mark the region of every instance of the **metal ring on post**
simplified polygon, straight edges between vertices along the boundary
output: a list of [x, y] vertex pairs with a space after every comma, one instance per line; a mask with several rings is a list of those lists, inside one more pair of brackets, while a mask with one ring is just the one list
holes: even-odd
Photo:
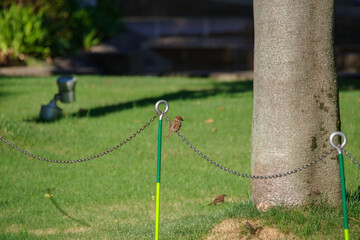
[[[338, 154], [342, 154], [342, 150], [346, 144], [347, 143], [347, 139], [345, 134], [341, 132], [337, 131], [339, 132], [335, 132], [331, 134], [329, 139], [331, 146], [337, 150]], [[343, 139], [343, 141], [341, 145], [340, 146], [340, 147], [335, 144], [334, 145], [333, 138], [338, 135], [341, 136]]]
[[[162, 119], [163, 115], [164, 114], [168, 112], [169, 106], [168, 102], [165, 100], [161, 100], [157, 102], [155, 106], [155, 108], [156, 112], [161, 116], [158, 118]], [[165, 110], [163, 112], [159, 109], [159, 105], [163, 103], [164, 105], [165, 103]]]

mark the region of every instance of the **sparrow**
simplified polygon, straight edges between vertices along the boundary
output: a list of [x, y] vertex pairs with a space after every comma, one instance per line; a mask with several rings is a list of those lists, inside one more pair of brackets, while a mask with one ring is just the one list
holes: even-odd
[[213, 200], [209, 205], [213, 205], [212, 204], [214, 205], [219, 204], [224, 202], [224, 197], [227, 195], [223, 194]]
[[184, 121], [182, 117], [180, 116], [179, 116], [175, 117], [175, 118], [170, 125], [169, 130], [169, 132], [166, 137], [168, 138], [170, 135], [170, 134], [174, 132], [178, 132], [180, 130], [181, 126], [181, 121]]

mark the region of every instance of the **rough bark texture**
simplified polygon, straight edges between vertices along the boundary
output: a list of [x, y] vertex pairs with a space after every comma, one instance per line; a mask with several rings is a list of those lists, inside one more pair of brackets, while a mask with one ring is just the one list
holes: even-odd
[[[254, 0], [255, 40], [254, 73], [254, 103], [252, 137], [252, 174], [259, 175], [269, 175], [292, 170], [317, 158], [327, 150], [331, 149], [329, 142], [329, 135], [340, 128], [338, 101], [337, 79], [335, 69], [333, 43], [333, 0], [277, 0], [273, 1], [263, 0]], [[321, 162], [299, 173], [286, 177], [270, 180], [252, 180], [253, 201], [259, 208], [266, 208], [277, 205], [304, 205], [322, 202], [326, 202], [334, 205], [340, 202], [340, 181], [336, 151]]]

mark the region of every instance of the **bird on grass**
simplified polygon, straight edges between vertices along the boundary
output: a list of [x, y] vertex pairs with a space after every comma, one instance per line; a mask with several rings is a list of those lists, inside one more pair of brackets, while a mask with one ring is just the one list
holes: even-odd
[[178, 132], [180, 129], [182, 124], [180, 123], [183, 121], [184, 121], [182, 117], [181, 116], [177, 116], [171, 123], [169, 128], [169, 132], [166, 137], [168, 138], [169, 137], [171, 133], [176, 132]]
[[209, 205], [214, 205], [219, 204], [224, 202], [225, 198], [225, 196], [227, 195], [223, 194], [213, 200]]

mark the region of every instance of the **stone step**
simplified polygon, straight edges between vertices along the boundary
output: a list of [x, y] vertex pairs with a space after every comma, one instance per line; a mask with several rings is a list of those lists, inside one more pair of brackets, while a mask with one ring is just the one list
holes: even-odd
[[213, 17], [236, 16], [234, 17], [243, 16], [252, 17], [253, 12], [252, 7], [252, 0], [195, 0], [154, 0], [149, 1], [139, 0], [121, 0], [122, 13], [124, 17], [133, 16], [144, 16], [151, 17], [155, 16], [170, 17], [209, 17], [213, 18]]
[[[167, 17], [126, 17], [123, 22], [128, 31], [120, 34], [109, 42], [93, 48], [90, 53], [94, 61], [105, 68], [106, 72], [117, 74], [126, 74], [159, 73], [175, 71], [228, 71], [249, 70], [253, 69], [253, 45], [254, 35], [252, 18], [246, 17], [211, 17], [195, 18]], [[344, 17], [349, 18], [338, 10], [335, 23], [336, 53], [336, 60], [339, 71], [360, 71], [357, 66], [358, 56], [356, 52], [359, 47], [360, 31], [353, 31], [352, 19], [359, 20], [354, 12], [348, 20], [342, 21]]]
[[340, 52], [336, 53], [336, 63], [337, 69], [339, 72], [356, 73], [360, 73], [360, 52]]
[[209, 38], [189, 37], [165, 37], [148, 41], [144, 46], [159, 54], [171, 62], [170, 66], [167, 70], [172, 71], [190, 71], [194, 70], [201, 71], [207, 71], [211, 70], [216, 71], [224, 71], [251, 70], [253, 67], [253, 41], [247, 38], [235, 37], [213, 37]]
[[148, 42], [148, 38], [144, 36], [131, 31], [127, 31], [125, 32], [121, 32], [111, 40], [107, 42], [94, 47], [90, 51], [86, 53], [89, 58], [99, 66], [104, 69], [107, 74], [118, 74], [123, 75], [142, 74], [152, 72], [163, 72], [169, 67], [169, 61], [155, 52], [148, 48], [144, 47], [144, 43]]
[[239, 17], [235, 17], [229, 18], [230, 17], [216, 18], [157, 18], [136, 17], [132, 18], [125, 18], [123, 21], [125, 26], [128, 30], [148, 38], [154, 38], [176, 36], [174, 37], [189, 36], [197, 36], [204, 37], [217, 36], [232, 35], [253, 37], [253, 20], [250, 18]]

